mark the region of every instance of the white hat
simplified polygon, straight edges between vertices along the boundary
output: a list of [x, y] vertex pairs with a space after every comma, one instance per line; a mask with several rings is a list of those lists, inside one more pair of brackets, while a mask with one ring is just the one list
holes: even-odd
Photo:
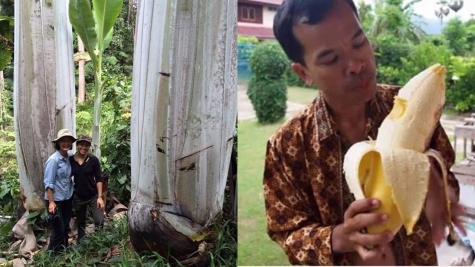
[[74, 137], [69, 129], [63, 129], [59, 130], [59, 131], [57, 135], [57, 136], [58, 137], [51, 142], [55, 142], [64, 137], [70, 137], [74, 139], [73, 141], [74, 143], [77, 139], [78, 138]]

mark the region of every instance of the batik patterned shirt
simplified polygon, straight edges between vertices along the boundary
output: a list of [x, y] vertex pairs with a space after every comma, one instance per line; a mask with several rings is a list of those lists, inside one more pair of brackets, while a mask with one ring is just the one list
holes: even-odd
[[[320, 94], [315, 100], [300, 112], [288, 120], [268, 141], [263, 184], [267, 219], [267, 229], [269, 236], [283, 248], [291, 264], [316, 265], [354, 265], [354, 253], [333, 254], [331, 244], [331, 232], [336, 225], [343, 223], [344, 213], [354, 199], [345, 180], [343, 172], [343, 158], [351, 144], [341, 137], [336, 129], [335, 123], [323, 98]], [[437, 265], [436, 249], [432, 239], [430, 224], [423, 211], [411, 235], [407, 235], [403, 226], [391, 242], [395, 253], [396, 265]], [[374, 99], [367, 104], [366, 135], [375, 140], [380, 125], [393, 106], [393, 100], [400, 87], [385, 85], [379, 85]], [[428, 146], [440, 152], [444, 159], [448, 169], [453, 165], [455, 158], [454, 152], [448, 137], [439, 122]], [[459, 195], [459, 185], [453, 174], [449, 172], [449, 183]]]

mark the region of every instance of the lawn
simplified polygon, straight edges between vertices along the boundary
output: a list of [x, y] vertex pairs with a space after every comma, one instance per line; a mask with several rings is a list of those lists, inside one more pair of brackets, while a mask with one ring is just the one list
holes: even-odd
[[318, 90], [309, 88], [305, 88], [292, 86], [287, 88], [288, 92], [287, 93], [287, 101], [301, 104], [305, 104], [305, 105], [309, 103], [317, 96], [318, 92]]
[[267, 236], [266, 231], [266, 221], [262, 185], [263, 172], [266, 143], [267, 140], [283, 122], [271, 125], [261, 126], [254, 120], [239, 122], [238, 127], [238, 173], [239, 173], [238, 186], [238, 265], [252, 265], [257, 266], [268, 265], [279, 266], [289, 264], [285, 255], [280, 247]]

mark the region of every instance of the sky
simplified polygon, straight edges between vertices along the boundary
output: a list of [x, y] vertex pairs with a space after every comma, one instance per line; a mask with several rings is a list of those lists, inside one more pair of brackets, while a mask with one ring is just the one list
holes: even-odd
[[[423, 0], [413, 6], [414, 10], [414, 13], [418, 14], [428, 19], [437, 19], [435, 13], [435, 9], [439, 6], [436, 4], [439, 0]], [[451, 9], [448, 16], [443, 19], [448, 20], [455, 17], [455, 16], [459, 16], [463, 21], [470, 19], [470, 15], [475, 13], [475, 0], [464, 0], [463, 8], [456, 13]], [[368, 3], [373, 3], [373, 0], [363, 0]], [[409, 1], [405, 0], [404, 3]], [[357, 1], [354, 2], [357, 3]]]

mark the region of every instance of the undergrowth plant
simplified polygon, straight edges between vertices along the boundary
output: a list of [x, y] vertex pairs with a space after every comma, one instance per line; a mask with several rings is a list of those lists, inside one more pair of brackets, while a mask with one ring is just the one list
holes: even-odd
[[[86, 235], [85, 241], [78, 245], [71, 246], [62, 253], [54, 255], [50, 252], [44, 250], [44, 248], [34, 256], [33, 263], [35, 267], [53, 267], [102, 266], [134, 267], [141, 266], [159, 266], [168, 267], [181, 265], [172, 264], [171, 261], [163, 257], [156, 252], [136, 253], [130, 243], [128, 237], [127, 219], [125, 215], [122, 218], [105, 224], [103, 229], [96, 229], [94, 233]], [[215, 225], [217, 240], [213, 252], [207, 252], [212, 260], [209, 266], [236, 266], [237, 250], [236, 234], [237, 228], [235, 222], [228, 220], [224, 220], [220, 223]]]

